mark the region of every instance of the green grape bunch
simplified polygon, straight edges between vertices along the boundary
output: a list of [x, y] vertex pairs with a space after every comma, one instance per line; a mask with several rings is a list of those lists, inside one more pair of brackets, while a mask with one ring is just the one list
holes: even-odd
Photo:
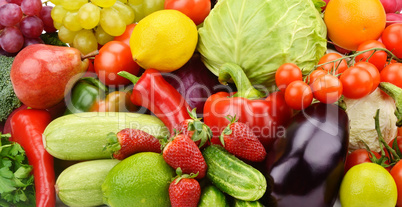
[[50, 13], [53, 20], [55, 28], [58, 29], [58, 35], [60, 40], [65, 43], [80, 50], [85, 55], [98, 49], [98, 45], [103, 45], [114, 39], [115, 36], [119, 36], [123, 34], [127, 25], [137, 22], [149, 14], [153, 12], [164, 8], [164, 0], [154, 0], [150, 1], [144, 0], [49, 0], [55, 5]]

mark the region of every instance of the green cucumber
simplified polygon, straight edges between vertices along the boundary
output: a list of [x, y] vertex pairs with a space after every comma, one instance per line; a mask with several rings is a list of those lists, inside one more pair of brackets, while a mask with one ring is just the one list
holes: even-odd
[[236, 199], [234, 199], [234, 205], [232, 206], [237, 207], [263, 207], [263, 205], [258, 201], [247, 201]]
[[105, 150], [103, 150], [106, 143], [106, 137], [108, 133], [112, 132], [116, 133], [125, 128], [134, 128], [142, 130], [152, 135], [157, 138], [161, 138], [169, 135], [169, 132], [161, 120], [154, 116], [144, 114], [124, 112], [85, 112], [83, 113], [71, 114], [59, 117], [51, 122], [46, 128], [43, 134], [43, 140], [44, 146], [48, 153], [57, 158], [64, 160], [87, 160], [111, 158], [111, 153]]
[[208, 167], [207, 174], [207, 178], [217, 187], [222, 191], [233, 197], [241, 200], [252, 201], [260, 199], [265, 193], [267, 186], [267, 182], [264, 176], [260, 171], [245, 163], [227, 151], [222, 146], [216, 145], [211, 145], [203, 151], [204, 158]]
[[208, 207], [212, 206], [217, 207], [229, 207], [229, 204], [225, 195], [216, 187], [212, 185], [209, 185], [202, 189], [201, 196], [198, 205], [198, 207]]
[[55, 186], [58, 196], [63, 203], [69, 206], [78, 206], [82, 207], [91, 206], [98, 206], [103, 204], [103, 196], [101, 186], [110, 170], [119, 162], [119, 160], [113, 159], [105, 159], [103, 160], [93, 160], [81, 162], [73, 165], [65, 169], [59, 176], [56, 181], [56, 185]]

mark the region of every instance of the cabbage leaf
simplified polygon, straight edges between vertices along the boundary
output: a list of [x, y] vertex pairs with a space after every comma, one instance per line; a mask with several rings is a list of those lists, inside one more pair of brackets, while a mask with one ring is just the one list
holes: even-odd
[[263, 85], [267, 87], [271, 86], [275, 83], [274, 79], [276, 70], [281, 64], [290, 62], [294, 63], [300, 67], [304, 74], [308, 74], [318, 62], [319, 58], [323, 56], [326, 50], [326, 36], [327, 30], [321, 15], [317, 10], [312, 0], [219, 0], [208, 16], [205, 20], [203, 26], [199, 28], [199, 40], [197, 49], [202, 56], [202, 60], [209, 70], [218, 76], [220, 66], [226, 63], [234, 63], [242, 67], [248, 77], [253, 85]]

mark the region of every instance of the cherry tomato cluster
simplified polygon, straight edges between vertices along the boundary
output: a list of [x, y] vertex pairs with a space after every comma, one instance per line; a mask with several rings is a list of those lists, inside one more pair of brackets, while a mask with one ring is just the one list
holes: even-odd
[[[359, 99], [365, 97], [375, 90], [381, 82], [389, 82], [397, 86], [402, 88], [402, 64], [394, 60], [402, 57], [402, 24], [392, 24], [385, 29], [381, 38], [382, 42], [375, 40], [370, 40], [360, 44], [355, 54], [344, 57], [337, 53], [328, 53], [321, 57], [318, 63], [317, 68], [304, 78], [300, 69], [296, 64], [290, 63], [286, 63], [280, 66], [275, 75], [276, 84], [278, 88], [284, 95], [287, 104], [292, 108], [296, 110], [302, 110], [311, 104], [315, 99], [323, 103], [331, 104], [337, 102], [342, 95], [347, 98], [354, 99]], [[349, 65], [345, 58], [351, 58], [356, 63]], [[393, 54], [388, 54], [390, 50]]]

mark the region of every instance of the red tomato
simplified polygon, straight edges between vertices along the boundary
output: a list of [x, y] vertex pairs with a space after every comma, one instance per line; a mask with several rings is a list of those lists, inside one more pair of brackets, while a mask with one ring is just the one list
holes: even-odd
[[172, 9], [180, 11], [185, 14], [191, 19], [193, 20], [196, 25], [197, 25], [201, 24], [208, 15], [211, 9], [211, 1], [209, 0], [165, 0], [164, 9]]
[[340, 79], [342, 83], [343, 87], [343, 95], [348, 98], [354, 99], [358, 99], [363, 97], [369, 94], [371, 91], [373, 87], [373, 79], [370, 73], [366, 70], [362, 68], [354, 66], [352, 66], [341, 74]]
[[[344, 171], [345, 175], [347, 171], [354, 166], [362, 163], [373, 162], [370, 160], [371, 156], [367, 150], [365, 149], [358, 149], [347, 155], [344, 168]], [[381, 156], [379, 153], [372, 151], [376, 158], [381, 158]]]
[[[348, 66], [346, 60], [342, 59], [344, 60], [333, 62], [331, 62], [329, 61], [332, 61], [343, 57], [343, 56], [337, 53], [328, 53], [326, 54], [319, 59], [318, 65], [326, 63], [328, 64], [322, 65], [324, 66], [319, 67], [319, 69], [323, 69], [327, 71], [332, 74], [335, 74], [335, 75], [341, 73], [348, 68]], [[330, 62], [328, 63], [326, 62]], [[335, 70], [335, 73], [334, 72]]]
[[311, 84], [311, 86], [313, 93], [314, 97], [318, 100], [323, 103], [330, 104], [335, 102], [339, 99], [342, 94], [343, 88], [342, 84], [338, 78], [330, 74], [324, 74], [326, 75], [321, 76], [315, 81]]
[[99, 51], [99, 54], [95, 56], [94, 67], [95, 71], [98, 76], [99, 80], [103, 82], [106, 85], [111, 86], [126, 85], [131, 83], [129, 80], [118, 75], [117, 73], [121, 71], [126, 71], [134, 75], [137, 75], [141, 67], [133, 60], [131, 52], [130, 47], [124, 43], [119, 41], [110, 41], [103, 46]]
[[[367, 61], [375, 65], [380, 72], [385, 66], [387, 61], [387, 53], [384, 51], [375, 51], [375, 53], [373, 49], [373, 51], [369, 51], [359, 55], [355, 57], [355, 62], [363, 61], [369, 60]], [[386, 48], [384, 44], [376, 40], [369, 40], [362, 43], [358, 46], [357, 51], [362, 51], [374, 48]]]
[[275, 79], [277, 87], [283, 92], [285, 91], [288, 85], [294, 81], [298, 80], [302, 80], [302, 73], [299, 67], [296, 65], [292, 63], [284, 63], [286, 64], [282, 64], [277, 70], [275, 75]]
[[129, 47], [130, 45], [130, 39], [132, 32], [137, 24], [138, 23], [133, 23], [128, 25], [127, 24], [125, 32], [121, 35], [119, 36], [115, 36], [114, 39], [116, 41], [120, 41], [126, 43]]
[[373, 79], [373, 86], [371, 92], [373, 92], [378, 86], [380, 82], [380, 74], [376, 66], [371, 63], [367, 62], [356, 62], [354, 66], [362, 68], [368, 71], [372, 77]]
[[402, 58], [402, 23], [395, 23], [385, 28], [385, 29], [382, 34], [381, 38], [383, 43], [387, 49], [393, 52], [393, 54], [399, 58]]
[[293, 109], [298, 110], [304, 109], [310, 105], [313, 99], [313, 97], [311, 89], [309, 85], [304, 82], [300, 80], [298, 80], [291, 83], [290, 83], [285, 92], [285, 100], [288, 106], [289, 106]]
[[401, 88], [402, 88], [402, 63], [394, 63], [387, 66], [382, 70], [380, 74], [381, 82], [389, 82]]
[[390, 172], [390, 173], [394, 179], [395, 182], [397, 187], [397, 193], [398, 195], [396, 207], [397, 205], [398, 207], [402, 206], [402, 161], [398, 161], [393, 167]]
[[328, 74], [328, 72], [322, 69], [317, 69], [315, 70], [308, 75], [306, 79], [306, 83], [310, 84], [310, 85], [314, 82], [320, 77], [326, 74]]
[[398, 130], [398, 136], [402, 136], [402, 127], [399, 127]]

